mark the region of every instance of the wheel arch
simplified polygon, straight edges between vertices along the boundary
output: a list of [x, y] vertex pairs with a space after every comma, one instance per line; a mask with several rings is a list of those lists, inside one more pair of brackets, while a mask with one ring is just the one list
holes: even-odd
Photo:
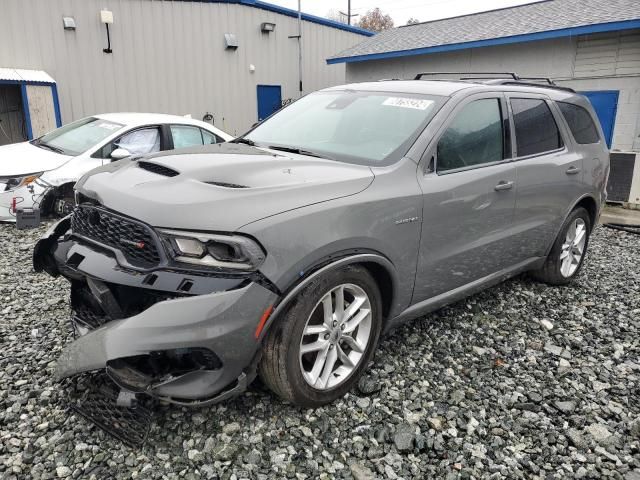
[[545, 252], [545, 257], [549, 255], [555, 241], [567, 219], [576, 208], [585, 208], [590, 216], [591, 226], [590, 232], [594, 228], [598, 218], [598, 213], [599, 209], [598, 204], [592, 195], [586, 194], [576, 200], [572, 205], [565, 213], [552, 241]]
[[372, 276], [380, 289], [383, 306], [383, 322], [386, 323], [393, 311], [393, 303], [397, 296], [397, 274], [392, 262], [380, 253], [366, 253], [348, 254], [322, 262], [309, 269], [309, 273], [291, 285], [284, 291], [280, 301], [275, 305], [271, 314], [260, 335], [262, 339], [270, 328], [287, 309], [300, 291], [318, 277], [331, 271], [350, 265], [359, 265], [366, 269]]
[[73, 189], [77, 181], [71, 181], [69, 182], [65, 182], [58, 185], [53, 186], [45, 195], [40, 204], [41, 206], [41, 214], [48, 214], [52, 212], [54, 205], [55, 201], [62, 195], [69, 192], [73, 193]]
[[571, 209], [567, 215], [574, 211], [575, 209], [580, 207], [585, 208], [589, 214], [590, 219], [591, 223], [591, 231], [595, 227], [598, 217], [598, 205], [595, 199], [591, 195], [586, 195], [576, 202], [572, 209]]

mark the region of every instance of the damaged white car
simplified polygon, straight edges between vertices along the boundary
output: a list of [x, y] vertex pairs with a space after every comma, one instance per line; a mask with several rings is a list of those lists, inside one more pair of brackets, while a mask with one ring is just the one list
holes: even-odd
[[181, 148], [225, 142], [233, 137], [207, 123], [186, 117], [161, 114], [127, 113], [110, 113], [85, 118], [61, 127], [34, 140], [0, 147], [0, 221], [15, 222], [17, 209], [39, 208], [41, 214], [56, 213], [61, 215], [70, 212], [74, 205], [73, 186], [80, 177], [89, 171], [112, 161], [138, 155]]

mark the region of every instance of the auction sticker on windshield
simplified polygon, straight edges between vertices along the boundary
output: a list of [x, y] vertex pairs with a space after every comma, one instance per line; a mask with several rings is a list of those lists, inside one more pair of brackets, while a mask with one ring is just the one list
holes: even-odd
[[383, 103], [383, 105], [414, 109], [421, 110], [425, 110], [429, 108], [434, 102], [431, 100], [411, 98], [397, 97], [388, 97]]
[[102, 128], [107, 129], [113, 131], [120, 129], [122, 125], [114, 123], [104, 121], [95, 126], [99, 127], [97, 128]]

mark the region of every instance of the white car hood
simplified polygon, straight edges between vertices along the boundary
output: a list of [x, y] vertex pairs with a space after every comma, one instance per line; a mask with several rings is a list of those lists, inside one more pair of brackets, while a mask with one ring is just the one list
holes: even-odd
[[0, 177], [15, 176], [52, 170], [58, 168], [74, 157], [56, 153], [33, 145], [28, 142], [23, 142], [4, 146], [0, 146]]

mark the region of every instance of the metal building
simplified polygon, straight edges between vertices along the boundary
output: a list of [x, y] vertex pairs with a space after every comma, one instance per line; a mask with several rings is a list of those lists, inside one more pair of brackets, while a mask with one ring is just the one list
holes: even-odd
[[[201, 118], [210, 114], [216, 126], [237, 135], [287, 101], [300, 97], [298, 12], [255, 0], [180, 1], [176, 0], [2, 0], [0, 19], [0, 127], [0, 144], [34, 137], [58, 125], [95, 113], [122, 111], [164, 112]], [[345, 82], [345, 65], [326, 65], [325, 58], [359, 42], [372, 34], [364, 30], [302, 13], [302, 88], [306, 92]]]
[[334, 55], [326, 61], [330, 64], [347, 64], [347, 81], [352, 82], [384, 78], [411, 78], [419, 72], [516, 72], [522, 76], [549, 77], [560, 85], [568, 86], [587, 95], [596, 110], [608, 143], [613, 152], [609, 192], [610, 199], [640, 205], [640, 2], [636, 0], [547, 0], [525, 5], [402, 27], [386, 31]]

